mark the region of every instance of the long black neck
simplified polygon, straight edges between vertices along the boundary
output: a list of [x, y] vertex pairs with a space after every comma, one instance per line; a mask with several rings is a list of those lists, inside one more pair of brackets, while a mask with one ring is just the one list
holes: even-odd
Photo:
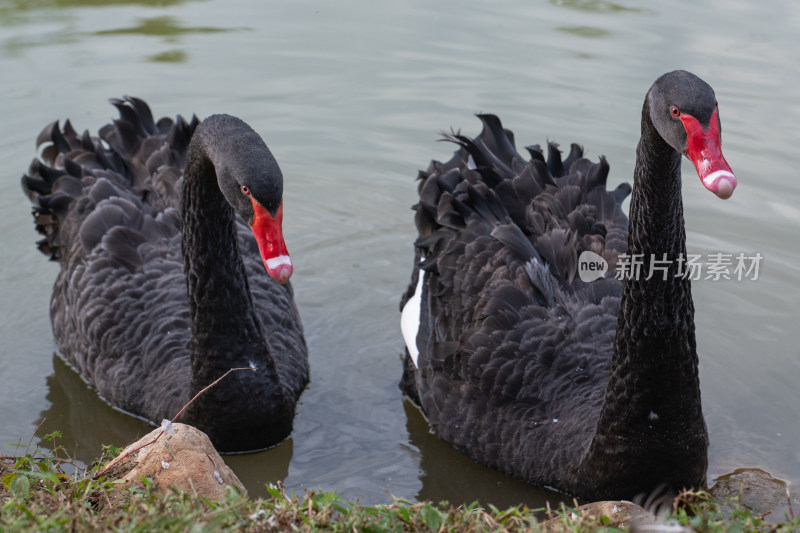
[[228, 152], [217, 149], [208, 129], [198, 128], [189, 147], [183, 187], [182, 213], [183, 233], [182, 241], [192, 328], [190, 347], [192, 369], [191, 394], [196, 393], [219, 377], [230, 368], [245, 367], [252, 364], [274, 377], [275, 371], [253, 303], [243, 262], [239, 252], [234, 210], [220, 191], [215, 168], [225, 166], [230, 167], [236, 161], [220, 161]]
[[245, 267], [240, 255], [234, 210], [221, 191], [218, 173], [223, 175], [228, 188], [238, 192], [239, 186], [231, 182], [232, 176], [268, 172], [260, 163], [274, 164], [263, 141], [243, 122], [225, 115], [215, 115], [200, 124], [194, 133], [188, 149], [182, 194], [183, 249], [192, 331], [190, 343], [191, 371], [190, 396], [194, 396], [232, 368], [253, 367], [235, 372], [199, 396], [179, 420], [204, 429], [219, 451], [240, 451], [261, 449], [283, 440], [291, 431], [296, 397], [281, 382], [252, 299]]
[[611, 371], [597, 430], [583, 465], [610, 498], [624, 486], [643, 492], [655, 490], [662, 484], [673, 490], [705, 483], [707, 436], [701, 408], [694, 324], [694, 310], [689, 279], [680, 273], [686, 253], [680, 171], [681, 155], [662, 139], [649, 118], [649, 104], [645, 102], [642, 118], [642, 135], [638, 145], [629, 223], [628, 252], [631, 266], [641, 262], [641, 271], [631, 268], [624, 280]]

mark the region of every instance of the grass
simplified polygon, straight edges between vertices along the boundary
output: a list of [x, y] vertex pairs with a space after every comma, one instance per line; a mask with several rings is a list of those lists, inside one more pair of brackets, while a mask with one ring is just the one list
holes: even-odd
[[[210, 501], [195, 494], [173, 490], [166, 494], [157, 493], [147, 479], [138, 487], [128, 486], [113, 478], [113, 469], [107, 473], [100, 465], [120, 451], [109, 447], [97, 463], [85, 469], [79, 468], [55, 441], [53, 451], [30, 450], [30, 441], [23, 454], [12, 457], [0, 457], [0, 531], [107, 531], [150, 532], [241, 531], [246, 532], [297, 531], [434, 531], [438, 532], [517, 531], [547, 532], [622, 531], [606, 516], [595, 517], [569, 508], [531, 510], [523, 506], [503, 510], [490, 506], [484, 509], [476, 503], [464, 506], [453, 506], [446, 503], [412, 502], [398, 498], [391, 505], [363, 506], [355, 502], [343, 502], [332, 492], [307, 492], [301, 496], [287, 493], [281, 486], [270, 486], [268, 498], [251, 499], [231, 488], [223, 501]], [[703, 493], [687, 493], [677, 500], [671, 515], [660, 518], [698, 532], [800, 532], [800, 519], [787, 516], [783, 522], [771, 524], [735, 502], [728, 506], [718, 505]], [[45, 436], [47, 440], [54, 441], [61, 436], [56, 432]]]

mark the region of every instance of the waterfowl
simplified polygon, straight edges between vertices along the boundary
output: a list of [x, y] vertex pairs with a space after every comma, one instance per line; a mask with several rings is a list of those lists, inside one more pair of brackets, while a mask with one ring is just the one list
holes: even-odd
[[156, 122], [146, 102], [132, 97], [112, 100], [121, 117], [100, 129], [99, 135], [77, 134], [70, 122], [49, 124], [37, 138], [39, 153], [21, 182], [32, 204], [36, 227], [44, 236], [38, 248], [60, 265], [50, 305], [51, 322], [59, 353], [109, 405], [154, 423], [173, 418], [189, 400], [232, 368], [251, 368], [232, 373], [197, 398], [178, 420], [205, 431], [219, 451], [236, 452], [263, 449], [284, 440], [291, 432], [296, 404], [309, 379], [307, 349], [289, 278], [293, 269], [282, 233], [283, 179], [280, 167], [260, 136], [238, 117], [216, 114], [202, 121], [162, 118]]
[[[691, 283], [680, 271], [686, 252], [680, 166], [683, 155], [693, 162], [702, 184], [721, 199], [729, 198], [738, 182], [721, 152], [719, 111], [713, 88], [687, 71], [673, 71], [658, 78], [645, 96], [628, 219], [620, 207], [632, 188], [627, 184], [606, 190], [609, 167], [604, 157], [594, 163], [582, 157], [582, 149], [574, 144], [565, 160], [554, 143], [548, 146], [546, 159], [539, 146], [528, 147], [528, 160], [516, 152], [513, 136], [494, 115], [481, 115], [483, 130], [474, 140], [454, 132], [444, 137], [460, 146], [449, 162], [433, 162], [419, 176], [419, 203], [414, 206], [417, 235], [411, 281], [401, 301], [403, 334], [407, 347], [401, 389], [422, 408], [435, 434], [475, 461], [535, 485], [551, 487], [584, 499], [615, 499], [705, 485], [708, 438], [701, 405]], [[587, 257], [608, 271], [594, 280], [579, 275], [579, 263]], [[637, 270], [621, 268], [639, 261]]]

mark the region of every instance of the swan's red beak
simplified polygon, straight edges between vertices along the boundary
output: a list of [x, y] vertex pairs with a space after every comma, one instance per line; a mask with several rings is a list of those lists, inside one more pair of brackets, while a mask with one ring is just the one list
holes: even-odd
[[256, 199], [250, 198], [255, 212], [251, 227], [257, 242], [263, 262], [268, 274], [280, 283], [286, 283], [292, 275], [293, 269], [292, 263], [286, 247], [282, 232], [282, 202], [274, 218]]
[[680, 117], [687, 134], [687, 144], [686, 155], [693, 163], [704, 186], [720, 198], [725, 199], [730, 197], [737, 184], [737, 180], [722, 153], [718, 117], [716, 109], [712, 115], [708, 130], [704, 130], [699, 121], [692, 116], [684, 113]]

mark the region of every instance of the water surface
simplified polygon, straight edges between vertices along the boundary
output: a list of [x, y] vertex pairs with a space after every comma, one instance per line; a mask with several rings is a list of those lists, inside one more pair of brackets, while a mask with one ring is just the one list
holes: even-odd
[[411, 268], [416, 172], [432, 158], [448, 159], [453, 147], [437, 142], [438, 132], [453, 127], [475, 135], [480, 128], [474, 112], [498, 113], [521, 145], [554, 141], [585, 145], [588, 157], [607, 156], [612, 168], [611, 186], [631, 178], [643, 95], [657, 75], [676, 68], [690, 69], [714, 85], [720, 104], [725, 154], [741, 183], [731, 201], [719, 201], [699, 185], [689, 164], [685, 168], [684, 198], [690, 253], [762, 253], [758, 281], [698, 281], [694, 286], [704, 408], [711, 438], [709, 480], [743, 466], [763, 468], [786, 480], [800, 483], [800, 363], [797, 318], [800, 313], [800, 182], [797, 178], [800, 138], [800, 6], [787, 0], [765, 6], [743, 1], [667, 1], [656, 4], [594, 0], [539, 2], [323, 2], [72, 0], [13, 1], [0, 6], [0, 176], [0, 406], [0, 443], [27, 443], [42, 418], [47, 419], [39, 433], [61, 429], [65, 446], [84, 462], [95, 458], [103, 444], [124, 445], [151, 428], [106, 406], [57, 358], [48, 316], [49, 296], [58, 267], [36, 251], [29, 206], [18, 183], [34, 154], [35, 135], [51, 120], [70, 118], [77, 129], [95, 131], [115, 115], [106, 99], [130, 93], [148, 100], [156, 115], [231, 113], [242, 117], [264, 136], [285, 174], [285, 235], [296, 265], [293, 280], [310, 350], [313, 380], [301, 400], [292, 437], [274, 450], [227, 459], [252, 493], [263, 494], [263, 483], [281, 480], [291, 489], [318, 488], [370, 503], [389, 501], [391, 495], [412, 499], [539, 505], [547, 493], [475, 465], [430, 434], [423, 418], [398, 392], [402, 349], [398, 308]]

